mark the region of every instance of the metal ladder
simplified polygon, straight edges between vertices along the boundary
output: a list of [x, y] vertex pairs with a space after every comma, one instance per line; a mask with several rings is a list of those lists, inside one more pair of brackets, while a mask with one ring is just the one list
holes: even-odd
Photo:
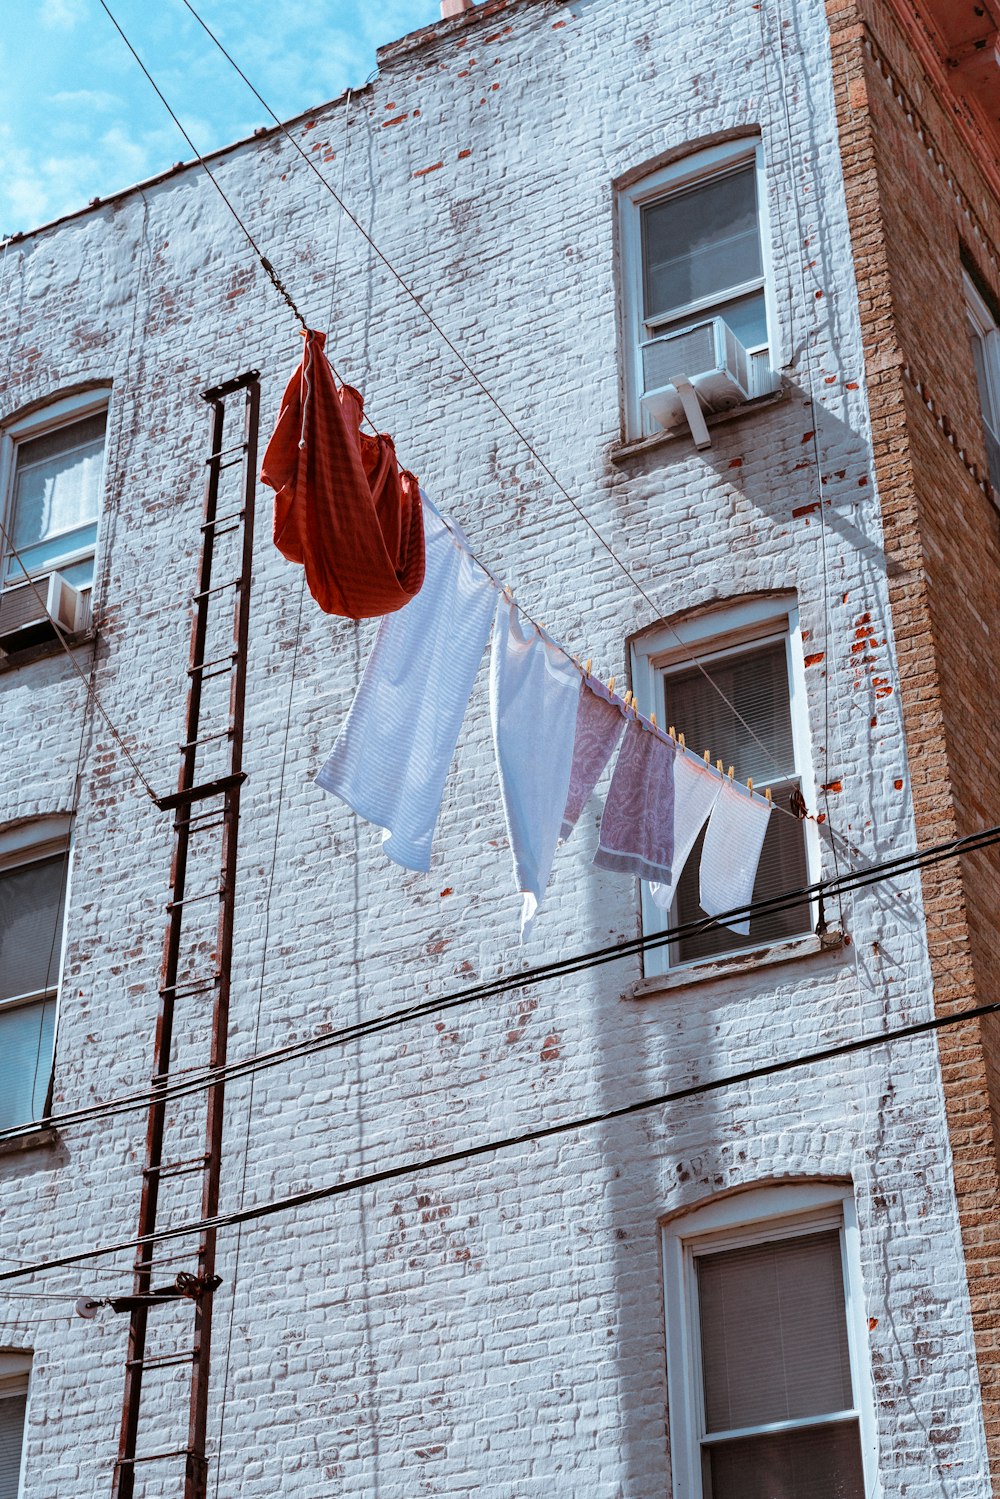
[[[156, 1231], [159, 1213], [173, 1223], [213, 1218], [219, 1207], [225, 1081], [220, 1077], [192, 1095], [193, 1108], [171, 1098], [170, 1087], [226, 1064], [236, 885], [236, 865], [243, 766], [244, 719], [259, 414], [259, 373], [252, 370], [203, 393], [212, 410], [205, 485], [201, 556], [191, 627], [186, 718], [177, 791], [157, 801], [161, 810], [174, 812], [174, 843], [155, 1040], [137, 1237], [141, 1242]], [[177, 1239], [183, 1252], [158, 1256], [156, 1243], [140, 1242], [135, 1259], [133, 1293], [110, 1304], [130, 1316], [119, 1449], [112, 1486], [113, 1499], [183, 1493], [183, 1499], [206, 1499], [208, 1475], [206, 1449], [213, 1296], [216, 1286], [216, 1231], [202, 1230], [196, 1247]], [[224, 447], [226, 403], [243, 395], [242, 440]], [[179, 1401], [177, 1383], [189, 1383], [188, 1401]], [[159, 1283], [179, 1262], [186, 1267]]]

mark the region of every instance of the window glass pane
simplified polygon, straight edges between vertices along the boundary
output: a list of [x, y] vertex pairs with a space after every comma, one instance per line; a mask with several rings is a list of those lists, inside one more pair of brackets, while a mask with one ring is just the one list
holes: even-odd
[[[24, 580], [25, 569], [32, 575], [53, 569], [62, 558], [87, 549], [94, 550], [97, 534], [97, 522], [49, 538], [32, 547], [17, 548], [18, 556], [8, 558], [6, 581], [13, 587]], [[84, 566], [92, 577], [93, 561], [91, 557]], [[68, 569], [60, 568], [56, 569], [68, 577]]]
[[667, 721], [685, 732], [687, 745], [697, 753], [710, 748], [713, 757], [734, 765], [741, 780], [752, 778], [756, 784], [768, 784], [794, 771], [786, 648], [783, 640], [706, 664], [703, 672], [697, 668], [665, 675], [664, 684]]
[[0, 1001], [20, 995], [35, 994], [55, 987], [58, 980], [62, 941], [63, 907], [67, 861], [65, 853], [0, 872]]
[[18, 1493], [27, 1399], [27, 1392], [12, 1394], [0, 1393], [0, 1499], [17, 1499]]
[[63, 533], [73, 531], [96, 520], [99, 510], [104, 451], [105, 414], [100, 414], [17, 445], [13, 496], [12, 541], [19, 551]]
[[709, 1433], [853, 1409], [839, 1232], [834, 1230], [758, 1244], [698, 1257], [697, 1266], [706, 1427]]
[[52, 1065], [54, 1027], [56, 1004], [54, 998], [43, 1002], [0, 1008], [0, 1129], [39, 1119], [44, 1109]]
[[704, 1491], [714, 1499], [866, 1499], [859, 1428], [853, 1421], [829, 1426], [772, 1434], [713, 1445], [704, 1452], [708, 1479]]
[[[781, 941], [809, 932], [813, 923], [809, 899], [804, 898], [781, 909], [764, 912], [751, 918], [749, 935], [744, 937], [716, 924], [682, 938], [671, 946], [671, 961], [681, 963]], [[769, 820], [752, 897], [753, 901], [762, 901], [806, 887], [807, 869], [804, 825], [776, 811]], [[705, 834], [704, 829], [695, 844], [679, 880], [672, 925], [706, 919], [699, 903], [699, 876], [701, 852]], [[799, 785], [797, 780], [771, 785], [775, 807], [789, 808], [790, 792]]]
[[754, 165], [747, 166], [641, 208], [644, 285], [644, 316], [648, 322], [696, 301], [713, 296], [723, 300], [727, 291], [762, 275]]

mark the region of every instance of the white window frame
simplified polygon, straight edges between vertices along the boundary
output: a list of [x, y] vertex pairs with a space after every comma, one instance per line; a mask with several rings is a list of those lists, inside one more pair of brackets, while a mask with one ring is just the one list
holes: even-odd
[[[697, 1294], [697, 1258], [703, 1254], [835, 1228], [840, 1231], [846, 1319], [854, 1405], [849, 1417], [859, 1422], [866, 1496], [879, 1499], [878, 1439], [868, 1340], [868, 1323], [863, 1290], [858, 1219], [852, 1186], [823, 1182], [798, 1182], [757, 1187], [709, 1202], [662, 1224], [662, 1244], [671, 1462], [674, 1499], [705, 1499], [702, 1475], [702, 1440], [704, 1436], [704, 1401]], [[829, 1421], [831, 1412], [813, 1420], [789, 1423], [789, 1428]]]
[[31, 1381], [32, 1355], [30, 1351], [0, 1348], [0, 1398], [27, 1395], [24, 1421], [18, 1482], [18, 1496], [25, 1492], [25, 1463], [31, 1400]]
[[[0, 504], [7, 533], [11, 535], [13, 528], [12, 510], [18, 446], [24, 442], [109, 410], [110, 388], [101, 388], [58, 399], [22, 417], [7, 423], [0, 434]], [[103, 472], [97, 517], [98, 535], [96, 543], [63, 554], [31, 573], [32, 579], [45, 577], [93, 557], [95, 562], [99, 553], [101, 519], [103, 514], [104, 478]], [[0, 591], [10, 590], [23, 585], [26, 581], [20, 569], [7, 583], [3, 581], [10, 553], [5, 540], [0, 535]], [[93, 584], [85, 584], [79, 590], [89, 595]], [[104, 459], [106, 468], [108, 447], [105, 433]]]
[[[70, 838], [71, 817], [60, 814], [36, 819], [0, 833], [0, 876], [38, 861], [63, 855], [66, 862], [64, 885], [62, 928], [58, 936], [59, 960], [55, 982], [45, 989], [0, 1000], [0, 1017], [14, 1009], [34, 1005], [43, 1005], [51, 1000], [54, 1005], [53, 1030], [53, 1057], [58, 1035], [66, 945], [72, 865], [72, 850]], [[41, 1117], [21, 1123], [43, 1123]]]
[[778, 324], [774, 290], [774, 271], [768, 208], [767, 180], [761, 136], [753, 134], [697, 151], [643, 177], [618, 192], [618, 206], [621, 258], [622, 320], [624, 337], [625, 439], [634, 441], [646, 435], [640, 403], [644, 392], [642, 361], [644, 296], [641, 219], [643, 207], [749, 163], [754, 163], [762, 266], [761, 276], [729, 290], [721, 297], [701, 298], [671, 314], [670, 325], [678, 330], [712, 316], [714, 309], [734, 298], [758, 290], [764, 290], [768, 340], [747, 350], [753, 368], [755, 355], [767, 355], [770, 369], [778, 369], [777, 348]]
[[975, 375], [979, 406], [979, 412], [985, 432], [991, 478], [995, 488], [1000, 488], [1000, 329], [992, 312], [969, 273], [963, 270], [963, 278], [967, 316], [972, 334], [979, 339], [982, 350], [990, 413], [983, 409], [983, 393], [979, 386], [978, 370]]
[[[647, 716], [653, 713], [665, 728], [671, 721], [666, 705], [664, 683], [671, 670], [690, 669], [697, 661], [707, 666], [712, 661], [785, 640], [794, 769], [799, 778], [805, 800], [813, 805], [815, 794], [802, 636], [795, 596], [790, 594], [756, 599], [718, 608], [671, 626], [660, 625], [633, 640], [630, 653], [633, 689], [640, 712]], [[725, 951], [680, 962], [672, 954], [672, 943], [645, 951], [644, 970], [649, 977], [726, 960]], [[669, 914], [654, 904], [645, 881], [640, 883], [642, 928], [645, 936], [664, 931], [675, 924], [676, 899]], [[821, 856], [818, 829], [813, 821], [804, 821], [807, 884], [818, 879]], [[716, 747], [692, 744], [687, 747], [696, 754]], [[748, 951], [745, 942], [731, 949], [734, 954]], [[677, 732], [684, 732], [685, 725], [676, 723]], [[817, 916], [813, 901], [812, 926]], [[768, 783], [763, 780], [757, 789], [763, 790]], [[786, 779], [775, 772], [774, 781]]]

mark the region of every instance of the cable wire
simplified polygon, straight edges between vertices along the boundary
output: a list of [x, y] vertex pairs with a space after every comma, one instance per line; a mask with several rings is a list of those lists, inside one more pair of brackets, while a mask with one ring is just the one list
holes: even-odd
[[[710, 918], [551, 961], [397, 1009], [386, 1014], [227, 1064], [225, 1068], [199, 1070], [174, 1084], [157, 1090], [156, 1096], [174, 1099], [200, 1092], [222, 1080], [240, 1077], [350, 1043], [426, 1016], [443, 1013], [534, 984], [563, 978], [658, 948], [713, 925], [753, 914], [770, 914], [800, 905], [807, 899], [841, 888], [853, 891], [928, 868], [946, 860], [963, 856], [1000, 843], [1000, 826], [924, 850], [912, 852], [875, 866], [775, 896], [716, 918]], [[47, 1118], [45, 1126], [64, 1128], [94, 1119], [145, 1109], [149, 1104], [151, 1093], [144, 1091]], [[24, 1124], [0, 1132], [0, 1140], [18, 1138], [37, 1130], [37, 1124]]]
[[105, 0], [97, 0], [157, 95], [169, 115], [244, 234], [265, 272], [304, 330], [308, 327], [306, 322], [290, 294], [269, 259], [264, 255], [255, 239], [202, 156], [136, 50], [107, 4]]
[[416, 1160], [408, 1161], [320, 1187], [310, 1188], [257, 1205], [162, 1229], [150, 1234], [55, 1257], [15, 1270], [0, 1272], [0, 1283], [150, 1245], [253, 1222], [379, 1185], [576, 1132], [736, 1086], [743, 1085], [803, 1067], [837, 1060], [894, 1042], [906, 1040], [1000, 1013], [1000, 1001], [996, 1001], [844, 1042], [634, 1100], [612, 1108]]

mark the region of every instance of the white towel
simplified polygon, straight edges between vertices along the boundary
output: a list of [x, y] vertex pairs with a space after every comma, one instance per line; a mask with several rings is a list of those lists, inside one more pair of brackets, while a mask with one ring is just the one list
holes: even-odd
[[683, 869], [706, 819], [712, 811], [722, 789], [722, 778], [691, 755], [679, 749], [674, 764], [674, 846], [671, 881], [667, 883], [649, 882], [650, 897], [661, 910], [669, 911]]
[[[700, 906], [710, 916], [747, 905], [751, 901], [760, 856], [771, 813], [771, 804], [726, 779], [712, 812], [702, 850], [700, 870]], [[743, 937], [749, 935], [750, 919], [746, 918], [724, 923]]]
[[395, 863], [421, 872], [429, 870], [432, 838], [445, 783], [476, 673], [488, 639], [497, 600], [496, 587], [464, 547], [461, 533], [454, 537], [424, 496], [426, 576], [418, 596], [381, 624], [357, 694], [339, 738], [315, 782], [343, 800], [361, 816], [383, 828], [384, 851]]
[[544, 640], [530, 624], [525, 634], [516, 607], [501, 597], [498, 608], [492, 648], [490, 704], [501, 792], [518, 890], [522, 893], [521, 940], [527, 940], [549, 879], [569, 787], [581, 686], [580, 672], [561, 650]]

